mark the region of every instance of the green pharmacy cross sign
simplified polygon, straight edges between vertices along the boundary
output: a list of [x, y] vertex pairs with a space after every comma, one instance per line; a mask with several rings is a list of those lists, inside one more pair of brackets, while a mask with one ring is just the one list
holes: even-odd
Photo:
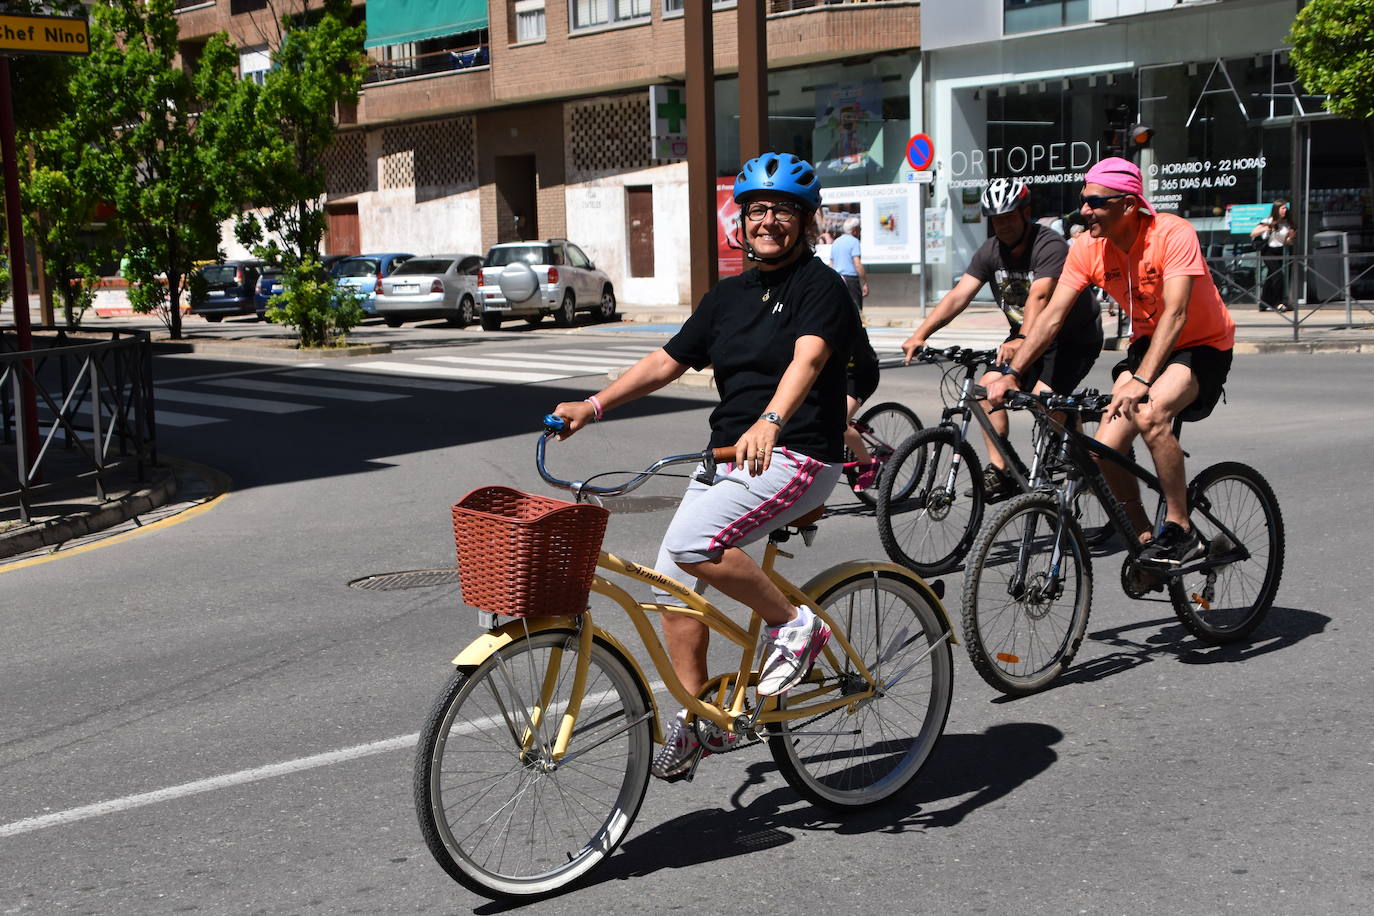
[[686, 159], [687, 151], [685, 88], [681, 86], [657, 85], [649, 87], [650, 95], [651, 141], [652, 145], [651, 156], [656, 159], [665, 160]]

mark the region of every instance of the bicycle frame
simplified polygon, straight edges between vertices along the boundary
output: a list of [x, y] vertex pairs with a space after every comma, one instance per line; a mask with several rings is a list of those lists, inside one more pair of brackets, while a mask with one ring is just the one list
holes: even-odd
[[[822, 652], [835, 670], [842, 668], [833, 647], [837, 645], [860, 689], [831, 696], [846, 686], [815, 683], [810, 690], [789, 692], [787, 709], [779, 709], [775, 697], [769, 697], [750, 715], [746, 715], [746, 701], [763, 622], [753, 613], [747, 630], [732, 620], [701, 595], [671, 577], [604, 551], [599, 554], [598, 568], [665, 590], [685, 603], [681, 606], [639, 601], [601, 574], [593, 577], [592, 591], [612, 599], [625, 611], [669, 693], [692, 714], [729, 731], [744, 734], [762, 725], [818, 716], [843, 707], [855, 708], [898, 680], [947, 639], [958, 645], [946, 611], [929, 585], [900, 566], [875, 562], [851, 562], [826, 571], [822, 578], [836, 579], [863, 572], [896, 575], [930, 596], [943, 617], [946, 632], [904, 670], [881, 680], [860, 658], [841, 627], [802, 590], [774, 570], [777, 555], [791, 557], [770, 538], [761, 565], [767, 575], [793, 604], [805, 604], [832, 629], [831, 642]], [[584, 695], [592, 639], [601, 638], [619, 651], [634, 667], [643, 684], [649, 683], [642, 669], [621, 643], [594, 623], [590, 610], [579, 617], [517, 619], [475, 640], [452, 660], [457, 667], [475, 667], [514, 640], [542, 630], [574, 628], [583, 645], [578, 653], [571, 696], [550, 753], [556, 762], [570, 757], [568, 744]], [[708, 687], [714, 686], [718, 702], [706, 702], [688, 692], [677, 677], [648, 613], [685, 613], [742, 648], [737, 670], [708, 678]], [[523, 744], [532, 744], [555, 687], [550, 673], [529, 722], [523, 723]], [[656, 741], [663, 741], [656, 701], [648, 696]]]
[[[954, 406], [942, 408], [940, 426], [955, 429], [960, 441], [967, 441], [970, 426], [975, 419], [989, 441], [993, 444], [1004, 460], [1005, 472], [1011, 476], [1023, 492], [1029, 492], [1038, 476], [1038, 456], [1031, 466], [1029, 478], [1021, 472], [1022, 463], [1012, 444], [995, 429], [988, 414], [979, 406], [981, 387], [974, 383], [974, 377], [983, 362], [959, 360], [966, 368], [959, 399]], [[962, 459], [956, 451], [952, 458], [946, 486], [952, 491]], [[955, 423], [955, 417], [961, 417], [963, 421]]]

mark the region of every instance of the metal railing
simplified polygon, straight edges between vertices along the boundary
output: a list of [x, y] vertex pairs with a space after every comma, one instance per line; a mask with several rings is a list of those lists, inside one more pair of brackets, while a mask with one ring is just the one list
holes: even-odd
[[1344, 326], [1356, 324], [1356, 310], [1374, 317], [1374, 252], [1350, 252], [1344, 243], [1340, 247], [1297, 256], [1286, 249], [1280, 258], [1265, 259], [1261, 253], [1248, 248], [1206, 258], [1215, 283], [1225, 303], [1230, 306], [1257, 306], [1265, 300], [1265, 287], [1269, 286], [1271, 300], [1276, 299], [1289, 307], [1278, 315], [1292, 326], [1294, 342], [1299, 340], [1301, 326], [1319, 314], [1339, 309], [1344, 311]]
[[48, 491], [89, 480], [96, 498], [106, 499], [107, 478], [115, 471], [132, 470], [137, 481], [146, 480], [148, 468], [157, 463], [150, 339], [146, 331], [111, 330], [109, 340], [90, 340], [92, 333], [74, 337], [64, 328], [34, 327], [31, 350], [18, 351], [14, 329], [0, 329], [0, 485], [5, 486], [4, 498], [18, 496], [21, 522], [30, 523], [33, 504]]
[[402, 57], [383, 59], [371, 54], [363, 84], [373, 84], [423, 75], [488, 67], [490, 63], [489, 45], [484, 43], [457, 45], [445, 49]]

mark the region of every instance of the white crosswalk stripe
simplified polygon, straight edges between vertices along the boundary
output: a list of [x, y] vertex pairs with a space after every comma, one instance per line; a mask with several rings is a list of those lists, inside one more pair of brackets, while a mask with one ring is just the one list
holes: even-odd
[[542, 373], [505, 371], [476, 367], [468, 369], [457, 366], [439, 366], [426, 364], [385, 361], [371, 361], [357, 364], [351, 368], [381, 372], [428, 376], [477, 381], [537, 382], [555, 380], [568, 377], [567, 373]]
[[465, 366], [489, 367], [502, 369], [561, 370], [566, 373], [562, 377], [605, 373], [621, 363], [614, 362], [572, 362], [571, 358], [556, 361], [548, 358], [528, 359], [461, 357], [424, 357], [426, 361]]
[[268, 379], [230, 378], [209, 381], [204, 383], [208, 385], [256, 392], [269, 395], [285, 394], [290, 395], [322, 398], [328, 400], [343, 400], [361, 402], [379, 402], [404, 398], [403, 394], [372, 391], [353, 388], [342, 388], [293, 384], [279, 381], [275, 378]]
[[155, 395], [155, 401], [170, 401], [176, 403], [221, 407], [258, 413], [281, 414], [294, 413], [315, 409], [320, 405], [308, 405], [286, 401], [219, 395], [208, 392], [158, 388]]

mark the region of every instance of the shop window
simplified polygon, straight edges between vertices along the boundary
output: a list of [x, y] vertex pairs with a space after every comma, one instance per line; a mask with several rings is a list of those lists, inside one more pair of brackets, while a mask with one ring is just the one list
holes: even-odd
[[1089, 20], [1089, 0], [1004, 0], [1004, 34], [1010, 34], [1049, 29], [1084, 23]]
[[647, 22], [651, 15], [651, 0], [575, 0], [571, 5], [572, 29], [576, 30], [641, 21]]

